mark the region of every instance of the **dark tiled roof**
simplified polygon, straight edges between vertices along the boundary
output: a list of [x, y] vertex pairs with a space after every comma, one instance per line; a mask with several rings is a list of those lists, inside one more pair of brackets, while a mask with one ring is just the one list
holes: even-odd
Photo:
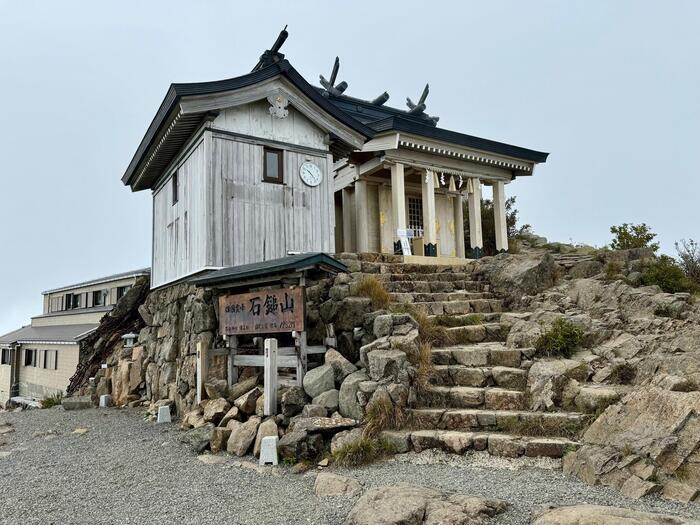
[[234, 285], [238, 282], [258, 276], [268, 277], [310, 269], [318, 269], [333, 273], [346, 272], [347, 268], [343, 263], [324, 253], [317, 252], [293, 255], [277, 259], [244, 265], [224, 268], [190, 280], [190, 282], [198, 286]]
[[79, 337], [97, 328], [98, 324], [78, 324], [74, 325], [40, 326], [26, 326], [2, 336], [0, 336], [0, 345], [6, 345], [17, 342], [25, 343], [52, 342], [77, 342]]

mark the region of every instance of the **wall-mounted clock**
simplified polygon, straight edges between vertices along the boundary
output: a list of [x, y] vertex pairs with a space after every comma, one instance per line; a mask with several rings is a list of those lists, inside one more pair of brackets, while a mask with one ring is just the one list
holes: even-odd
[[307, 161], [303, 163], [300, 167], [299, 174], [302, 181], [307, 185], [311, 187], [316, 187], [321, 183], [323, 179], [323, 175], [320, 168], [316, 164]]

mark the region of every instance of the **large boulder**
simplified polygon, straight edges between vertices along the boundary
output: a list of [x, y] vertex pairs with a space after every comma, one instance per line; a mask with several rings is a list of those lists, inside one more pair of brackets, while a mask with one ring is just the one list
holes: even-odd
[[298, 386], [294, 386], [282, 391], [280, 400], [282, 416], [291, 417], [301, 412], [307, 401], [307, 398], [303, 388]]
[[324, 392], [335, 388], [335, 378], [334, 368], [330, 365], [327, 364], [310, 370], [304, 375], [303, 382], [304, 389], [307, 395], [312, 398]]
[[227, 451], [240, 457], [246, 454], [251, 445], [254, 441], [256, 437], [258, 428], [260, 424], [260, 418], [256, 416], [252, 416], [249, 420], [234, 427], [227, 442]]
[[369, 365], [369, 374], [370, 378], [376, 381], [387, 378], [396, 378], [401, 370], [405, 368], [407, 361], [407, 357], [406, 353], [400, 350], [375, 350], [368, 353], [367, 357]]
[[624, 525], [700, 525], [699, 521], [682, 517], [663, 514], [651, 513], [622, 508], [584, 504], [557, 508], [544, 511], [533, 521], [533, 525], [603, 525], [607, 524]]
[[245, 414], [255, 414], [258, 399], [262, 396], [262, 392], [263, 391], [256, 387], [242, 395], [235, 400], [234, 404], [239, 410]]
[[[678, 482], [692, 486], [700, 486], [700, 392], [674, 392], [648, 385], [633, 391], [618, 403], [607, 408], [588, 429], [583, 437], [583, 446], [577, 451], [566, 456], [563, 465], [565, 473], [576, 475], [588, 483], [611, 486], [620, 490], [626, 485], [625, 492], [632, 496], [642, 496], [662, 489], [665, 495], [677, 493], [675, 484], [665, 490], [666, 483]], [[633, 477], [652, 484], [642, 483]]]
[[254, 445], [253, 453], [257, 458], [260, 454], [261, 445], [263, 437], [278, 436], [278, 428], [274, 418], [268, 418], [259, 425]]
[[504, 501], [461, 495], [446, 495], [431, 489], [402, 485], [397, 486], [382, 486], [370, 489], [361, 497], [346, 519], [343, 525], [372, 525], [467, 524], [477, 524], [504, 511], [508, 505]]
[[312, 399], [312, 404], [316, 405], [320, 405], [326, 409], [328, 413], [332, 413], [338, 410], [339, 400], [339, 390], [333, 389], [322, 393]]
[[536, 410], [553, 410], [562, 403], [565, 389], [573, 381], [586, 381], [590, 372], [589, 366], [586, 362], [568, 359], [552, 359], [550, 360], [538, 360], [533, 364], [528, 373], [527, 383], [530, 396], [531, 409]]
[[309, 433], [302, 430], [287, 432], [279, 441], [278, 446], [278, 452], [283, 459], [304, 460], [314, 460], [319, 456], [323, 449], [323, 437], [319, 434]]
[[357, 367], [354, 365], [336, 350], [331, 349], [327, 351], [324, 358], [326, 365], [330, 365], [333, 369], [335, 382], [339, 386], [345, 378], [350, 374], [356, 371]]
[[364, 416], [364, 410], [357, 399], [357, 395], [359, 388], [359, 383], [370, 380], [367, 374], [362, 368], [346, 377], [341, 386], [339, 392], [339, 411], [341, 415], [357, 420], [361, 420]]
[[357, 421], [349, 418], [325, 417], [301, 417], [294, 420], [290, 426], [290, 430], [295, 431], [320, 432], [329, 433], [333, 433], [353, 427], [357, 425]]
[[230, 403], [225, 398], [221, 397], [222, 398], [207, 400], [204, 404], [203, 417], [206, 422], [211, 422], [215, 424], [219, 423], [231, 408]]
[[257, 375], [238, 382], [231, 386], [228, 390], [228, 400], [234, 401], [257, 386], [258, 382], [258, 378]]
[[197, 453], [202, 453], [209, 445], [211, 441], [214, 429], [214, 424], [209, 423], [202, 426], [180, 433], [178, 440], [183, 443], [189, 445], [192, 450]]
[[320, 472], [317, 476], [314, 485], [314, 492], [317, 497], [342, 496], [353, 497], [358, 495], [362, 492], [362, 487], [356, 479], [327, 472]]

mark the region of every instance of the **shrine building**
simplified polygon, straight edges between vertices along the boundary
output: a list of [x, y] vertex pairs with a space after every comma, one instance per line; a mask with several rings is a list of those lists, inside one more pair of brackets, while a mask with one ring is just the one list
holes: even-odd
[[[292, 253], [321, 252], [362, 252], [399, 253], [412, 262], [456, 262], [482, 254], [481, 205], [482, 186], [492, 186], [497, 250], [508, 250], [505, 186], [519, 177], [532, 175], [536, 164], [545, 162], [549, 154], [440, 128], [436, 117], [426, 113], [427, 85], [415, 103], [408, 98], [406, 110], [388, 106], [389, 96], [386, 92], [369, 101], [345, 95], [349, 84], [337, 81], [339, 66], [337, 57], [329, 79], [320, 76], [320, 87], [306, 81], [279, 50], [288, 34], [284, 29], [270, 50], [265, 51], [249, 74], [213, 82], [172, 84], [121, 180], [134, 191], [151, 190], [153, 198], [152, 288], [158, 288], [210, 270], [280, 258]], [[468, 201], [470, 254], [465, 251], [463, 222], [463, 200]]]

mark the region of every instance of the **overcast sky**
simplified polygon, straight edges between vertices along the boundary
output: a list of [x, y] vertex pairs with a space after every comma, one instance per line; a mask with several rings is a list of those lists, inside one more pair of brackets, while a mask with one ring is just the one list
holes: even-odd
[[647, 222], [659, 235], [663, 250], [672, 254], [674, 240], [700, 236], [698, 149], [700, 142], [700, 2], [549, 1], [417, 2], [350, 2], [60, 1], [0, 0], [0, 313], [0, 334], [18, 328], [41, 311], [41, 290], [151, 264], [151, 203], [149, 191], [132, 194], [119, 180], [171, 82], [218, 80], [247, 73], [286, 23], [290, 34], [282, 52], [307, 79], [316, 85], [319, 73], [328, 76], [336, 54], [341, 60], [339, 79], [349, 82], [348, 95], [371, 99], [387, 89], [391, 106], [404, 107], [406, 96], [418, 98], [425, 83], [430, 82], [427, 113], [440, 116], [440, 127], [550, 152], [549, 162], [536, 168], [533, 178], [518, 178], [506, 191], [517, 196], [521, 219], [549, 239], [601, 245], [610, 242], [609, 226], [623, 222]]

